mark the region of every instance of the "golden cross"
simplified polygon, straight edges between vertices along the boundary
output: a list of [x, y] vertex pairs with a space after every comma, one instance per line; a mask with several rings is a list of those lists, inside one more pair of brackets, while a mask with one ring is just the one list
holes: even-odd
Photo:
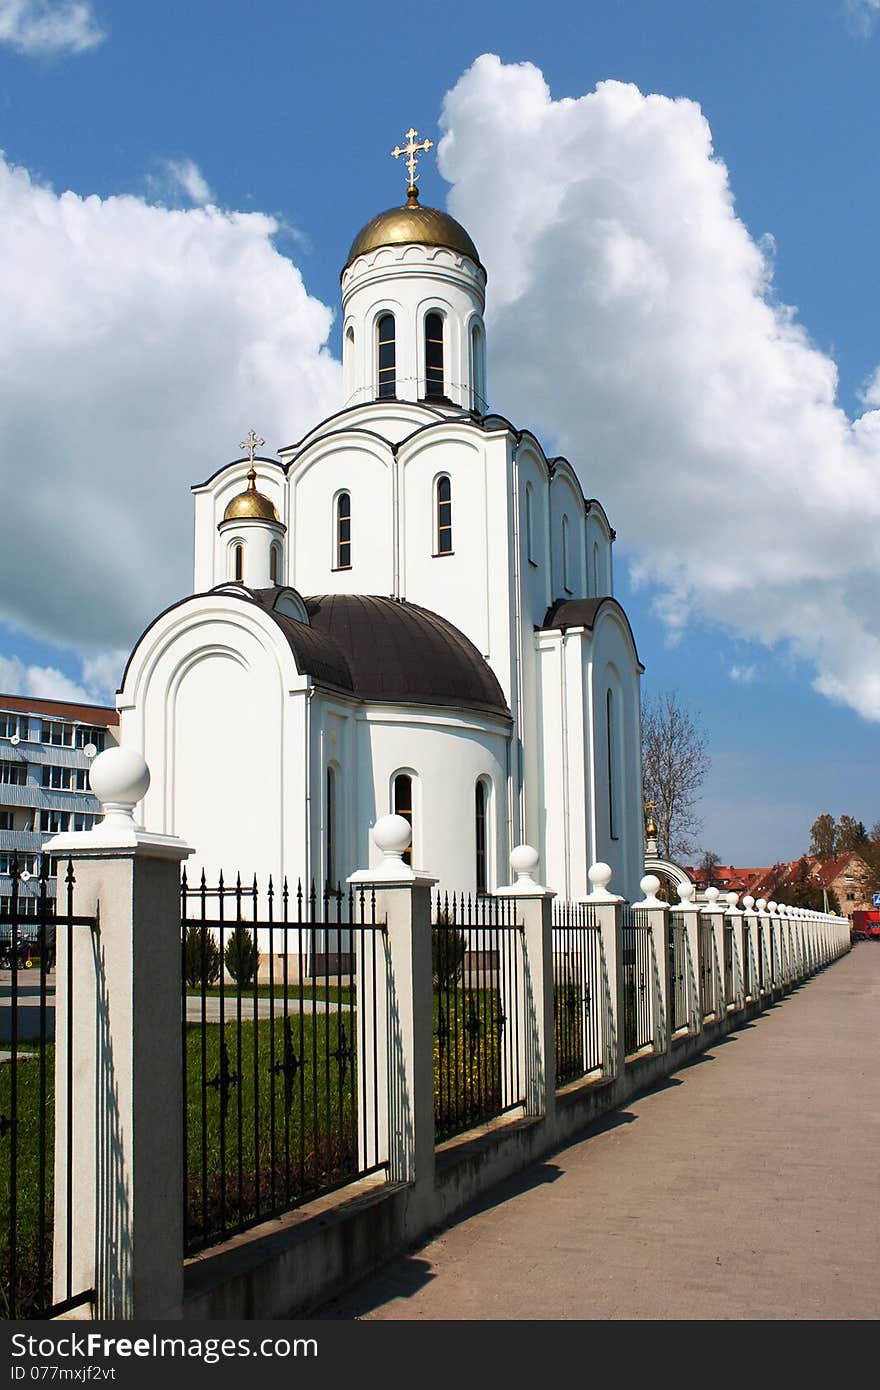
[[248, 450], [250, 464], [253, 468], [254, 456], [257, 448], [264, 446], [265, 440], [256, 436], [252, 428], [249, 432], [248, 438], [244, 441], [241, 441], [239, 447], [243, 450]]
[[406, 133], [407, 144], [402, 147], [397, 145], [391, 152], [392, 156], [396, 159], [406, 155], [406, 160], [409, 176], [409, 182], [408, 193], [414, 193], [418, 176], [416, 172], [417, 160], [417, 154], [422, 151], [426, 152], [433, 147], [433, 141], [426, 139], [419, 143], [415, 142], [418, 132], [411, 127]]

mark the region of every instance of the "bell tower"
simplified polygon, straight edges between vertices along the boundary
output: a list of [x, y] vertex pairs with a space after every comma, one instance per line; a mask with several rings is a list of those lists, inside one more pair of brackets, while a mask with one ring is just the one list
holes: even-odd
[[403, 206], [385, 210], [365, 225], [354, 239], [342, 275], [344, 406], [387, 400], [405, 400], [475, 411], [482, 414], [487, 412], [484, 320], [486, 273], [468, 231], [446, 213], [419, 203], [417, 155], [433, 147], [430, 140], [416, 142], [417, 130], [409, 129], [405, 146], [396, 146], [391, 156], [406, 159], [408, 174], [407, 201]]

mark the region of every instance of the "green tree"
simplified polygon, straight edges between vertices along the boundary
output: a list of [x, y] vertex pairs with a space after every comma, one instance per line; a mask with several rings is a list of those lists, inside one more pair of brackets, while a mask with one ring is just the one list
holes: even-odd
[[187, 928], [184, 944], [184, 972], [186, 984], [192, 987], [204, 985], [210, 986], [216, 983], [220, 974], [220, 952], [213, 932], [196, 924], [190, 924]]
[[835, 819], [830, 813], [824, 813], [818, 816], [811, 827], [811, 836], [809, 853], [821, 859], [829, 859], [835, 857], [837, 852], [838, 834], [838, 827]]
[[225, 945], [224, 962], [229, 975], [241, 986], [249, 985], [255, 978], [259, 967], [260, 955], [252, 933], [244, 923], [237, 923]]
[[462, 978], [466, 950], [466, 939], [463, 932], [453, 928], [444, 921], [438, 921], [437, 929], [432, 930], [432, 950], [433, 982], [435, 989], [447, 990]]
[[867, 831], [862, 821], [845, 814], [840, 817], [838, 828], [837, 845], [837, 854], [841, 854], [851, 851], [859, 851], [865, 848], [869, 843]]

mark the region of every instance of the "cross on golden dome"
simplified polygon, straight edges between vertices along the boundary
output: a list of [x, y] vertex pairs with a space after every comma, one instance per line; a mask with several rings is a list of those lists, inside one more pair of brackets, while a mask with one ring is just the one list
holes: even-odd
[[248, 452], [251, 469], [253, 469], [254, 457], [257, 448], [264, 446], [265, 440], [257, 436], [252, 428], [246, 440], [240, 442], [239, 447], [243, 450], [247, 450]]
[[406, 133], [407, 144], [403, 146], [396, 146], [391, 152], [392, 157], [397, 159], [405, 155], [409, 178], [407, 193], [412, 200], [418, 197], [417, 184], [418, 175], [416, 171], [417, 163], [417, 155], [421, 152], [426, 152], [434, 146], [430, 138], [418, 143], [416, 139], [418, 131], [411, 127]]

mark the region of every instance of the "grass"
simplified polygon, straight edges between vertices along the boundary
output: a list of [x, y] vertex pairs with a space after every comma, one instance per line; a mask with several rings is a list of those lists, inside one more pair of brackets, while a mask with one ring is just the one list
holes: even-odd
[[[355, 992], [353, 986], [313, 986], [309, 983], [297, 983], [288, 984], [287, 996], [288, 1002], [297, 1002], [302, 999], [348, 1004], [354, 1002]], [[276, 980], [274, 989], [268, 985], [258, 985], [256, 992], [257, 998], [268, 998], [274, 996], [276, 1000], [283, 1002], [285, 995], [283, 985]], [[206, 987], [204, 995], [208, 998], [219, 998], [222, 992], [228, 1003], [234, 1003], [234, 985], [227, 984], [221, 992], [219, 984]], [[248, 1000], [252, 1001], [254, 997], [253, 985], [243, 987], [243, 1006], [246, 1011]], [[201, 986], [187, 985], [187, 998], [201, 998]]]
[[273, 1020], [226, 1021], [222, 1040], [220, 1024], [193, 1025], [186, 1028], [187, 1193], [186, 1206], [188, 1248], [195, 1249], [358, 1176], [357, 1106], [357, 1073], [354, 1056], [356, 1021], [352, 1011], [319, 1015], [295, 1014]]
[[[45, 1105], [41, 1104], [41, 1073], [39, 1044], [27, 1044], [28, 1051], [21, 1050], [17, 1063], [7, 1062], [0, 1064], [0, 1115], [11, 1116], [13, 1077], [17, 1088], [16, 1106], [17, 1124], [0, 1138], [0, 1311], [4, 1317], [24, 1316], [34, 1309], [49, 1302], [51, 1290], [51, 1249], [54, 1141], [54, 1044], [45, 1045]], [[46, 1171], [46, 1236], [49, 1249], [46, 1254], [46, 1283], [41, 1288], [39, 1263], [40, 1237], [40, 1189], [39, 1174], [41, 1109], [45, 1119]], [[15, 1194], [16, 1274], [14, 1291], [10, 1287], [10, 1190], [13, 1156], [16, 1164]]]
[[433, 1004], [434, 1038], [434, 1104], [436, 1139], [440, 1142], [499, 1115], [502, 1104], [502, 1076], [503, 1030], [499, 1024], [500, 996], [498, 990], [454, 987], [441, 993], [435, 990]]

